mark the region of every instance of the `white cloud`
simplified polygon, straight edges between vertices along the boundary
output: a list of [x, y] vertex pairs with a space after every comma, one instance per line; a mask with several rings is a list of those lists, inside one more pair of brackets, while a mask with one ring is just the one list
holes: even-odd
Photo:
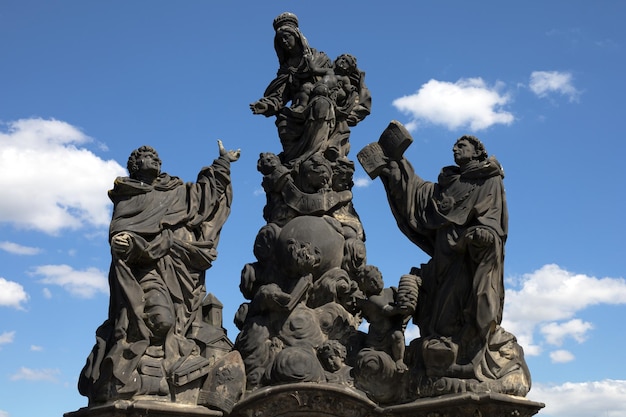
[[104, 272], [95, 268], [90, 268], [83, 270], [74, 270], [70, 265], [43, 265], [35, 268], [33, 274], [43, 276], [39, 282], [46, 284], [56, 285], [60, 286], [73, 295], [83, 298], [91, 298], [98, 292], [108, 294], [108, 281]]
[[358, 188], [364, 188], [369, 186], [372, 182], [369, 178], [363, 177], [358, 177], [354, 179], [354, 186]]
[[52, 297], [52, 293], [49, 288], [45, 288], [42, 290], [43, 296], [47, 299], [51, 299]]
[[515, 288], [507, 288], [505, 301], [503, 327], [516, 335], [526, 354], [535, 355], [540, 354], [541, 346], [533, 343], [535, 330], [540, 327], [547, 343], [558, 344], [566, 337], [571, 337], [581, 342], [592, 324], [573, 319], [578, 311], [590, 306], [600, 304], [626, 304], [626, 281], [622, 278], [598, 278], [570, 272], [551, 264], [518, 278], [509, 278], [506, 282], [512, 282]]
[[12, 254], [21, 255], [35, 255], [41, 252], [41, 249], [33, 247], [24, 246], [13, 242], [3, 241], [0, 244], [0, 249], [1, 249]]
[[540, 411], [540, 417], [587, 417], [591, 416], [614, 417], [622, 417], [626, 415], [626, 380], [603, 380], [577, 383], [571, 382], [556, 386], [550, 386], [543, 384], [534, 384], [528, 396], [529, 399], [545, 403], [546, 407]]
[[529, 86], [532, 92], [542, 98], [546, 97], [551, 93], [558, 93], [567, 96], [570, 102], [577, 101], [580, 94], [580, 92], [573, 86], [572, 81], [573, 78], [571, 73], [554, 71], [535, 71], [531, 73]]
[[1, 410], [0, 411], [0, 417], [10, 417], [9, 413], [5, 411]]
[[30, 348], [31, 351], [38, 352], [42, 351], [45, 349], [41, 346], [35, 345], [31, 345]]
[[60, 373], [60, 369], [33, 369], [22, 367], [18, 371], [9, 378], [12, 380], [42, 381], [53, 382], [58, 382], [57, 377]]
[[13, 331], [9, 332], [5, 332], [0, 334], [0, 345], [6, 344], [13, 343], [15, 336], [16, 331]]
[[566, 350], [555, 350], [557, 351], [550, 352], [550, 358], [553, 363], [564, 363], [574, 361], [575, 357], [572, 353]]
[[110, 220], [110, 203], [106, 194], [116, 176], [126, 175], [125, 169], [113, 160], [105, 161], [81, 146], [93, 140], [77, 128], [63, 121], [36, 119], [23, 119], [7, 123], [4, 130], [0, 130], [0, 187], [3, 191], [3, 197], [0, 201], [0, 219], [13, 225], [54, 234], [65, 228], [77, 229], [86, 225], [107, 226]]
[[470, 78], [468, 79], [461, 79], [454, 83], [431, 79], [418, 90], [415, 94], [402, 97], [393, 101], [393, 105], [400, 111], [411, 116], [413, 120], [406, 124], [407, 129], [413, 130], [423, 123], [441, 125], [451, 130], [463, 128], [468, 128], [473, 131], [485, 129], [495, 124], [511, 124], [514, 120], [514, 116], [502, 108], [511, 100], [507, 94], [501, 94], [502, 85], [498, 83], [492, 87], [488, 86], [481, 78]]
[[587, 337], [586, 333], [594, 327], [590, 322], [584, 322], [579, 319], [574, 319], [564, 323], [551, 322], [541, 327], [541, 332], [544, 336], [547, 343], [558, 346], [562, 345], [563, 339], [569, 336], [573, 338], [578, 342], [581, 343], [585, 341]]
[[22, 303], [27, 302], [29, 298], [28, 294], [24, 290], [23, 286], [16, 282], [10, 281], [0, 276], [0, 306], [13, 307], [22, 310], [23, 308]]

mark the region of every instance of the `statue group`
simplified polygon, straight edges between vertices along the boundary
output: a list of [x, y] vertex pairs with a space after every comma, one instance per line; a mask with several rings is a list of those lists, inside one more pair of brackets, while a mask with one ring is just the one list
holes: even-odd
[[[133, 151], [128, 162], [129, 178], [118, 178], [109, 194], [115, 206], [110, 231], [112, 262], [109, 277], [111, 294], [108, 318], [96, 332], [97, 342], [80, 377], [79, 390], [95, 406], [119, 400], [142, 399], [189, 404], [227, 413], [237, 412], [237, 403], [270, 387], [308, 384], [358, 395], [379, 406], [404, 404], [428, 397], [462, 393], [495, 393], [525, 397], [532, 383], [522, 350], [515, 337], [500, 326], [504, 301], [503, 268], [508, 217], [501, 165], [475, 136], [460, 136], [452, 148], [455, 165], [443, 168], [436, 182], [424, 181], [403, 155], [413, 140], [403, 125], [393, 120], [376, 141], [358, 152], [359, 162], [372, 179], [381, 178], [392, 213], [402, 233], [431, 258], [397, 278], [397, 285], [386, 287], [380, 269], [367, 262], [364, 228], [351, 199], [355, 164], [349, 158], [351, 129], [371, 113], [371, 96], [355, 57], [344, 53], [333, 61], [324, 53], [310, 47], [293, 13], [282, 13], [273, 22], [279, 69], [260, 99], [249, 105], [253, 114], [274, 117], [283, 152], [260, 154], [257, 166], [267, 198], [263, 213], [266, 224], [257, 232], [253, 252], [256, 260], [243, 266], [239, 288], [246, 301], [238, 309], [234, 321], [240, 331], [233, 345], [225, 336], [220, 317], [214, 320], [215, 297], [206, 294], [205, 272], [216, 257], [216, 243], [231, 206], [230, 164], [239, 158], [239, 151], [227, 151], [219, 142], [219, 156], [211, 166], [201, 170], [196, 183], [184, 184], [181, 180], [160, 172], [160, 161], [154, 149], [145, 146]], [[420, 329], [420, 337], [407, 343], [404, 332], [411, 319]]]

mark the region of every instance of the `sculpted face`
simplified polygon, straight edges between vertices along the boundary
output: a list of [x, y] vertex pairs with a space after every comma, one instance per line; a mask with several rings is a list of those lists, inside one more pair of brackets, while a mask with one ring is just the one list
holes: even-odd
[[305, 180], [305, 187], [311, 191], [317, 191], [328, 187], [331, 179], [332, 173], [329, 167], [321, 159], [313, 157], [302, 164], [302, 174]]
[[343, 364], [343, 360], [342, 359], [339, 355], [335, 354], [330, 354], [328, 357], [324, 358], [324, 362], [323, 364], [326, 369], [332, 372], [335, 372], [339, 370]]
[[353, 68], [354, 66], [350, 59], [345, 55], [341, 55], [336, 59], [334, 64], [336, 73], [344, 74], [348, 74]]
[[257, 166], [258, 170], [265, 175], [269, 174], [275, 170], [280, 164], [280, 160], [279, 157], [272, 153], [261, 153]]
[[373, 295], [379, 294], [383, 290], [384, 284], [382, 277], [378, 271], [371, 271], [365, 278], [363, 283], [364, 291], [368, 296]]
[[295, 50], [294, 49], [296, 45], [296, 41], [295, 37], [291, 32], [282, 30], [278, 33], [280, 42], [280, 44], [284, 50], [289, 51]]
[[141, 154], [138, 162], [138, 173], [145, 175], [156, 176], [160, 175], [161, 165], [161, 161], [157, 156], [150, 152], [146, 152]]
[[269, 224], [261, 228], [255, 240], [253, 252], [259, 261], [267, 261], [271, 259], [273, 255], [274, 247], [276, 241], [278, 237], [280, 231], [276, 225]]
[[467, 140], [463, 139], [457, 142], [453, 147], [453, 152], [455, 163], [460, 166], [462, 166], [474, 159], [477, 159], [478, 155], [474, 145]]

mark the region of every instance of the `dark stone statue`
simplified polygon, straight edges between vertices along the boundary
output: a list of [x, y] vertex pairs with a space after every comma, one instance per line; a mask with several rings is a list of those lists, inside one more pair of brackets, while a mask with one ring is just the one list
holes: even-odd
[[[300, 31], [297, 16], [284, 12], [274, 20], [275, 37], [274, 44], [279, 62], [278, 76], [271, 82], [262, 98], [250, 106], [254, 114], [274, 116], [283, 150], [280, 154], [261, 153], [257, 168], [263, 176], [262, 184], [268, 198], [263, 214], [267, 223], [258, 233], [254, 246], [255, 261], [244, 266], [241, 276], [241, 292], [248, 301], [239, 308], [235, 321], [241, 331], [234, 345], [241, 354], [246, 367], [248, 391], [279, 384], [314, 382], [330, 383], [352, 388], [355, 384], [353, 369], [362, 348], [387, 356], [401, 374], [407, 370], [404, 360], [405, 344], [403, 332], [412, 311], [396, 307], [397, 289], [383, 288], [382, 276], [376, 267], [367, 264], [363, 226], [352, 203], [354, 164], [348, 157], [350, 128], [370, 114], [371, 98], [364, 81], [364, 72], [356, 67], [356, 58], [348, 54], [340, 55], [333, 63], [324, 53], [311, 48]], [[368, 335], [357, 329], [365, 316], [372, 324]]]
[[503, 269], [505, 244], [508, 231], [508, 214], [503, 183], [504, 171], [494, 156], [489, 157], [482, 142], [473, 136], [461, 136], [452, 147], [456, 165], [443, 168], [436, 183], [425, 181], [415, 173], [412, 166], [401, 154], [413, 140], [403, 126], [393, 121], [377, 143], [370, 144], [358, 154], [364, 167], [373, 178], [381, 176], [392, 212], [402, 232], [431, 257], [430, 261], [411, 271], [412, 275], [419, 277], [419, 296], [413, 318], [420, 330], [421, 337], [412, 342], [407, 353], [407, 359], [413, 369], [411, 377], [418, 397], [463, 392], [494, 392], [523, 396], [529, 391], [531, 382], [522, 349], [515, 337], [500, 326], [504, 300]]
[[[110, 301], [108, 317], [95, 333], [97, 341], [80, 376], [79, 391], [89, 398], [90, 406], [117, 400], [144, 398], [225, 408], [224, 403], [212, 404], [206, 400], [214, 389], [216, 375], [211, 375], [217, 362], [233, 371], [243, 368], [237, 353], [229, 353], [232, 347], [221, 324], [221, 306], [211, 294], [206, 298], [205, 272], [216, 258], [220, 232], [230, 212], [232, 193], [230, 178], [230, 164], [239, 158], [240, 151], [226, 151], [218, 140], [220, 155], [212, 165], [201, 170], [195, 183], [186, 183], [161, 171], [161, 161], [153, 148], [145, 145], [133, 151], [128, 160], [129, 177], [118, 177], [109, 195], [114, 205], [109, 234], [112, 257], [109, 275]], [[236, 393], [236, 386], [226, 389]]]
[[283, 149], [279, 159], [286, 165], [291, 165], [296, 161], [302, 161], [317, 153], [321, 153], [332, 161], [347, 156], [350, 148], [349, 142], [350, 126], [354, 126], [370, 114], [371, 104], [371, 97], [364, 80], [366, 74], [358, 69], [356, 58], [348, 54], [342, 54], [333, 62], [325, 53], [310, 47], [307, 40], [300, 30], [297, 17], [291, 13], [284, 13], [275, 18], [273, 24], [275, 32], [274, 45], [279, 64], [276, 78], [269, 84], [262, 98], [249, 106], [253, 113], [276, 117], [276, 124]]
[[[369, 114], [372, 100], [353, 56], [344, 53], [333, 64], [324, 53], [311, 48], [299, 28], [297, 17], [287, 12], [274, 19], [275, 45], [280, 70], [260, 100], [250, 105], [253, 113], [274, 116], [283, 150], [280, 154], [261, 153], [257, 166], [267, 198], [263, 214], [266, 224], [259, 230], [253, 247], [256, 260], [243, 266], [240, 289], [247, 301], [241, 305], [234, 320], [240, 331], [235, 344], [245, 364], [248, 394], [278, 385], [311, 383], [334, 386], [363, 395], [380, 405], [400, 404], [441, 394], [493, 392], [524, 396], [530, 388], [530, 377], [517, 339], [500, 327], [503, 303], [503, 259], [507, 228], [507, 214], [501, 167], [494, 158], [488, 158], [481, 141], [469, 136], [461, 138], [454, 147], [456, 167], [444, 168], [438, 183], [427, 183], [417, 176], [402, 155], [413, 140], [403, 126], [395, 121], [384, 131], [379, 142], [370, 144], [359, 153], [359, 160], [372, 178], [382, 177], [392, 210], [403, 232], [433, 259], [401, 277], [397, 287], [385, 287], [381, 270], [367, 263], [364, 228], [352, 203], [354, 164], [348, 157], [350, 128]], [[420, 327], [421, 337], [408, 345], [403, 334], [411, 318]], [[370, 323], [366, 332], [360, 329], [363, 319]]]
[[[326, 54], [310, 47], [294, 14], [285, 12], [274, 19], [274, 46], [279, 64], [278, 73], [259, 100], [249, 105], [253, 114], [274, 117], [283, 151], [260, 153], [257, 165], [267, 200], [262, 214], [265, 223], [257, 233], [253, 246], [254, 260], [242, 266], [239, 288], [244, 298], [233, 319], [240, 332], [233, 345], [227, 338], [221, 322], [221, 303], [205, 290], [205, 272], [214, 260], [220, 231], [229, 214], [231, 201], [230, 164], [239, 158], [239, 151], [226, 151], [219, 142], [220, 157], [200, 171], [197, 182], [187, 184], [160, 171], [161, 162], [152, 147], [142, 147], [132, 152], [128, 163], [129, 177], [118, 178], [109, 194], [115, 206], [109, 234], [112, 258], [109, 277], [111, 293], [108, 319], [96, 330], [96, 343], [81, 374], [78, 390], [89, 399], [89, 406], [65, 417], [148, 416], [274, 417], [303, 415], [335, 417], [532, 416], [543, 406], [523, 399], [530, 388], [530, 376], [516, 338], [500, 326], [504, 299], [503, 274], [504, 246], [507, 235], [507, 213], [501, 166], [475, 137], [462, 136], [452, 148], [456, 165], [444, 168], [436, 184], [420, 179], [403, 155], [413, 139], [402, 125], [393, 121], [377, 141], [363, 148], [357, 157], [372, 179], [381, 177], [394, 215], [402, 232], [432, 258], [400, 277], [397, 286], [385, 286], [381, 270], [367, 262], [365, 230], [353, 204], [354, 162], [349, 159], [351, 129], [371, 113], [371, 97], [354, 55], [342, 54], [333, 63]], [[421, 337], [406, 344], [405, 329], [411, 319], [419, 326]]]

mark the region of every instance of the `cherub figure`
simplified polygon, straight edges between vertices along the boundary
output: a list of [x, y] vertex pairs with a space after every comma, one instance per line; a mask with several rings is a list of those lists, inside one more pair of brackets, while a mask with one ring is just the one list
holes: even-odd
[[395, 287], [384, 288], [382, 275], [378, 268], [372, 265], [366, 265], [359, 276], [360, 286], [366, 297], [357, 301], [363, 316], [370, 324], [365, 341], [366, 346], [373, 349], [383, 351], [389, 354], [395, 362], [397, 372], [404, 372], [409, 369], [404, 362], [405, 344], [404, 331], [411, 313], [397, 304], [398, 293]]
[[356, 58], [349, 54], [343, 54], [336, 58], [332, 67], [317, 67], [313, 59], [313, 55], [308, 54], [304, 56], [308, 64], [311, 73], [321, 78], [314, 83], [310, 82], [303, 84], [300, 90], [294, 96], [290, 110], [295, 115], [303, 112], [309, 103], [310, 99], [316, 96], [325, 96], [330, 98], [340, 108], [346, 105], [347, 98], [351, 98], [351, 105], [349, 111], [356, 102], [357, 89], [351, 81], [350, 76], [359, 72], [356, 63]]
[[317, 348], [317, 355], [325, 371], [326, 378], [328, 382], [343, 384], [353, 386], [353, 378], [351, 375], [352, 368], [345, 364], [347, 353], [346, 347], [336, 340], [328, 340]]

